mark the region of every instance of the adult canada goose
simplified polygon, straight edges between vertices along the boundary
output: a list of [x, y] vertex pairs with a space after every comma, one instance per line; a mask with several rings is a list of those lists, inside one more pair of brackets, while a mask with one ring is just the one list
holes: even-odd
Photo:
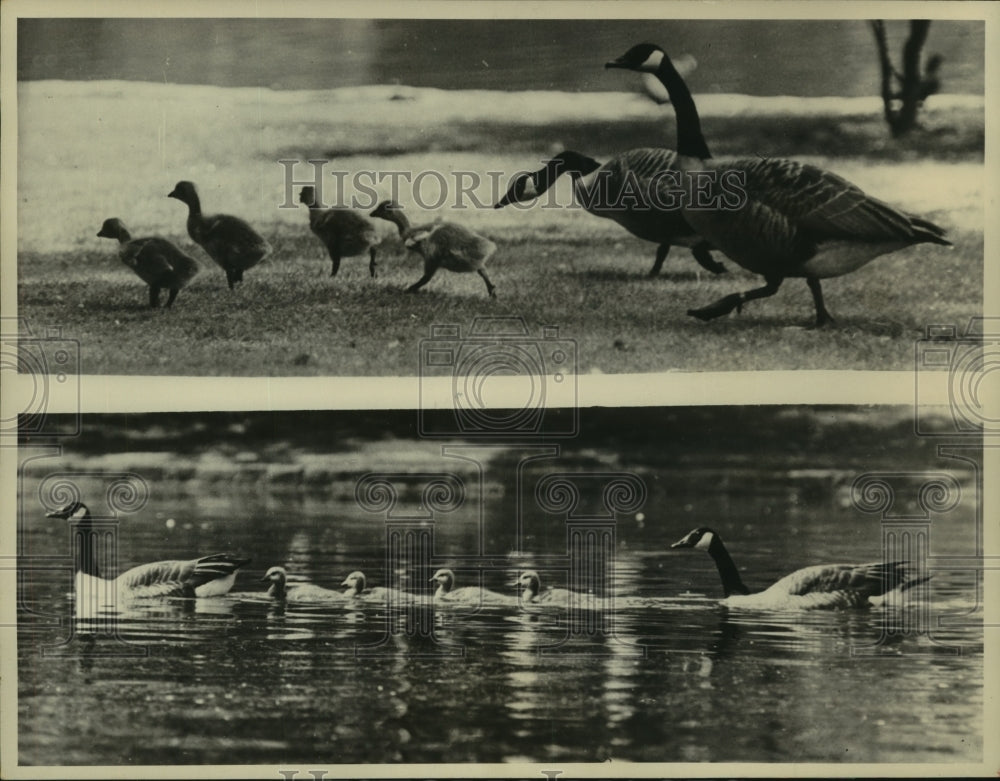
[[314, 186], [306, 186], [300, 192], [299, 201], [309, 207], [309, 218], [310, 228], [326, 247], [332, 262], [330, 277], [336, 276], [339, 269], [342, 258], [357, 256], [367, 252], [370, 257], [369, 271], [372, 278], [376, 276], [376, 245], [380, 240], [374, 224], [365, 216], [349, 208], [344, 207], [324, 208], [316, 202]]
[[98, 565], [98, 543], [89, 532], [92, 522], [90, 511], [84, 503], [76, 501], [48, 513], [46, 517], [77, 521], [81, 533], [74, 563], [75, 574], [74, 585], [78, 609], [99, 610], [116, 606], [129, 599], [171, 596], [190, 598], [220, 596], [226, 594], [234, 584], [237, 570], [251, 560], [224, 554], [215, 554], [191, 560], [164, 560], [136, 566], [110, 580], [102, 577]]
[[300, 582], [287, 583], [287, 572], [282, 566], [273, 566], [267, 570], [261, 581], [270, 583], [266, 594], [276, 599], [294, 602], [341, 602], [345, 600], [346, 593], [323, 588], [312, 583]]
[[752, 594], [742, 581], [736, 566], [717, 532], [707, 527], [700, 527], [691, 531], [670, 547], [675, 548], [694, 548], [706, 551], [715, 562], [721, 579], [725, 597], [723, 603], [729, 606], [764, 609], [822, 609], [868, 607], [872, 598], [881, 597], [896, 589], [904, 591], [928, 579], [928, 577], [912, 577], [907, 562], [815, 565], [798, 570], [782, 578], [764, 591]]
[[387, 220], [395, 224], [406, 247], [418, 252], [424, 259], [424, 274], [417, 282], [407, 288], [407, 292], [415, 292], [427, 283], [440, 268], [461, 273], [476, 271], [484, 280], [490, 297], [496, 297], [495, 288], [485, 270], [485, 265], [495, 252], [497, 248], [495, 243], [455, 223], [443, 222], [411, 227], [400, 206], [392, 201], [382, 201], [370, 215]]
[[520, 174], [512, 180], [505, 195], [493, 207], [501, 208], [509, 204], [529, 201], [542, 195], [564, 174], [570, 175], [577, 200], [589, 214], [613, 220], [635, 236], [658, 244], [655, 261], [649, 276], [657, 276], [673, 244], [692, 248], [692, 254], [701, 266], [715, 274], [726, 272], [724, 266], [711, 258], [709, 244], [692, 231], [679, 210], [656, 208], [656, 181], [663, 173], [676, 168], [677, 155], [669, 149], [642, 148], [628, 151], [603, 164], [575, 151], [563, 151], [547, 162], [544, 168], [534, 172]]
[[167, 240], [159, 237], [149, 237], [133, 239], [120, 218], [106, 219], [96, 236], [114, 239], [119, 242], [119, 259], [149, 286], [149, 301], [152, 308], [158, 308], [161, 289], [170, 290], [166, 306], [170, 308], [180, 290], [188, 284], [199, 271], [197, 262]]
[[[817, 167], [783, 159], [743, 159], [714, 162], [702, 134], [698, 113], [689, 89], [663, 49], [652, 44], [640, 44], [605, 66], [655, 74], [668, 91], [676, 114], [678, 166], [682, 176], [672, 189], [682, 200], [681, 212], [691, 228], [741, 266], [764, 277], [766, 286], [724, 297], [704, 308], [689, 310], [688, 314], [706, 321], [740, 309], [745, 302], [774, 295], [786, 277], [804, 277], [813, 295], [818, 327], [833, 320], [824, 305], [820, 280], [852, 272], [881, 255], [923, 242], [951, 246], [940, 227], [924, 219], [904, 213], [868, 195], [840, 177]], [[693, 194], [699, 195], [693, 209]]]
[[270, 253], [271, 248], [267, 241], [262, 237], [242, 219], [228, 215], [203, 216], [200, 201], [195, 185], [188, 181], [180, 181], [168, 195], [187, 204], [189, 211], [187, 222], [188, 233], [226, 273], [228, 286], [232, 290], [237, 282], [242, 282], [244, 271], [256, 265]]

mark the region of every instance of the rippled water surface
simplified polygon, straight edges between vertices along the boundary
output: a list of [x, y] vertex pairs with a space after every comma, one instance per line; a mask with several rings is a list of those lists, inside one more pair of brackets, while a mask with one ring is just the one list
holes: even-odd
[[[642, 760], [931, 762], [979, 759], [982, 748], [982, 636], [971, 574], [936, 572], [929, 594], [933, 633], [900, 634], [908, 613], [890, 610], [772, 613], [733, 611], [718, 605], [719, 583], [711, 561], [699, 551], [669, 550], [668, 545], [691, 527], [715, 517], [750, 587], [762, 587], [799, 565], [880, 559], [878, 526], [828, 498], [805, 502], [787, 473], [773, 471], [739, 493], [712, 474], [652, 487], [647, 507], [670, 507], [670, 518], [627, 516], [618, 521], [612, 611], [586, 612], [575, 626], [564, 609], [518, 607], [514, 582], [520, 568], [535, 566], [554, 587], [567, 584], [556, 553], [566, 536], [564, 521], [525, 521], [523, 552], [509, 556], [509, 502], [499, 490], [484, 500], [484, 534], [473, 523], [442, 517], [434, 527], [434, 566], [452, 565], [467, 586], [480, 576], [462, 556], [480, 544], [499, 553], [482, 568], [483, 586], [503, 596], [482, 608], [470, 602], [410, 608], [409, 614], [390, 613], [377, 601], [356, 600], [317, 605], [278, 604], [264, 596], [261, 575], [273, 563], [333, 589], [351, 569], [366, 569], [370, 585], [384, 584], [385, 522], [359, 510], [352, 498], [230, 487], [208, 492], [158, 486], [155, 508], [122, 524], [119, 555], [125, 565], [198, 551], [238, 550], [254, 557], [228, 597], [196, 600], [153, 600], [133, 605], [120, 617], [120, 639], [109, 638], [100, 625], [84, 624], [75, 636], [67, 629], [69, 570], [37, 568], [25, 573], [19, 668], [20, 761], [24, 764], [348, 763]], [[66, 555], [70, 545], [65, 524], [26, 515], [27, 552]], [[964, 554], [974, 542], [968, 529], [935, 529], [933, 554]], [[408, 570], [408, 590], [427, 594], [429, 571]], [[434, 631], [429, 639], [413, 631], [423, 622]], [[877, 647], [886, 626], [897, 636]]]

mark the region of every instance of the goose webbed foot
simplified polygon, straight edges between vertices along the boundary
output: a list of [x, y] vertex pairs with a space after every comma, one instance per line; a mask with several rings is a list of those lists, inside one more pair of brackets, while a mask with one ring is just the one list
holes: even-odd
[[728, 314], [734, 310], [741, 312], [743, 300], [742, 295], [737, 293], [728, 295], [718, 300], [707, 306], [697, 309], [688, 309], [687, 314], [705, 322]]
[[742, 304], [749, 301], [774, 295], [778, 290], [783, 280], [781, 277], [773, 277], [766, 280], [766, 284], [762, 287], [741, 293], [730, 294], [703, 308], [694, 310], [688, 310], [688, 314], [706, 321], [730, 313], [735, 309], [738, 313], [742, 311]]

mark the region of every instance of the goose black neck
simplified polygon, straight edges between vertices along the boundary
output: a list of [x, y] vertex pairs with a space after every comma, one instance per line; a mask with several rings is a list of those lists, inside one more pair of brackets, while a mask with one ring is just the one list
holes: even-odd
[[576, 152], [567, 150], [552, 158], [540, 174], [537, 184], [540, 190], [547, 189], [562, 173], [568, 173], [574, 179], [584, 176], [599, 168], [601, 164], [592, 158]]
[[276, 599], [285, 599], [287, 591], [285, 579], [280, 580], [272, 583], [268, 590], [268, 595]]
[[131, 240], [131, 236], [129, 231], [123, 226], [119, 228], [118, 239], [121, 245], [125, 245]]
[[384, 217], [396, 225], [400, 236], [404, 236], [410, 228], [409, 220], [401, 210], [397, 209], [387, 209]]
[[95, 577], [101, 576], [98, 561], [99, 532], [95, 532], [92, 526], [90, 515], [88, 511], [83, 517], [73, 522], [73, 532], [75, 540], [75, 571], [81, 573]]
[[185, 201], [189, 207], [189, 214], [193, 216], [201, 214], [200, 198], [195, 190], [192, 190], [186, 194]]
[[668, 56], [665, 55], [656, 72], [658, 78], [667, 90], [675, 112], [677, 128], [677, 150], [679, 154], [700, 159], [710, 159], [711, 155], [701, 131], [700, 120], [694, 100], [686, 84]]
[[715, 562], [723, 585], [724, 594], [727, 598], [732, 594], [750, 594], [749, 589], [745, 586], [731, 557], [720, 538], [715, 534], [707, 551]]

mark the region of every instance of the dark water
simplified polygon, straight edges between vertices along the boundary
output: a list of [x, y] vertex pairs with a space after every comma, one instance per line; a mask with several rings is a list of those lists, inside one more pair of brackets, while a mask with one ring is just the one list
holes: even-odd
[[[483, 525], [461, 512], [436, 519], [431, 567], [452, 565], [465, 585], [478, 581], [470, 553], [485, 549], [483, 584], [511, 600], [508, 604], [421, 607], [408, 617], [433, 629], [433, 637], [406, 634], [406, 618], [375, 603], [282, 606], [264, 598], [259, 578], [274, 563], [332, 589], [351, 569], [366, 569], [371, 586], [385, 584], [386, 521], [360, 510], [347, 490], [294, 491], [237, 482], [205, 486], [160, 483], [148, 509], [122, 521], [119, 555], [124, 565], [199, 552], [233, 549], [254, 557], [229, 597], [195, 600], [151, 600], [121, 615], [118, 641], [89, 623], [71, 637], [68, 618], [69, 571], [39, 568], [26, 572], [19, 638], [19, 743], [21, 764], [262, 764], [304, 768], [354, 762], [645, 761], [717, 761], [944, 762], [979, 759], [982, 748], [982, 635], [972, 574], [937, 571], [928, 595], [932, 630], [899, 634], [911, 615], [904, 610], [768, 613], [729, 610], [716, 604], [720, 586], [711, 561], [699, 551], [668, 550], [668, 544], [692, 527], [711, 520], [723, 533], [750, 587], [761, 587], [807, 563], [880, 559], [878, 522], [845, 505], [834, 478], [825, 490], [802, 491], [810, 482], [782, 467], [781, 455], [760, 462], [754, 480], [737, 485], [718, 472], [682, 472], [651, 483], [644, 518], [629, 512], [617, 521], [609, 610], [572, 622], [564, 608], [522, 610], [513, 599], [518, 569], [535, 566], [553, 586], [566, 586], [566, 522], [543, 513], [525, 514], [519, 554], [509, 553], [514, 530], [511, 484], [489, 483], [483, 493]], [[22, 537], [25, 554], [59, 556], [70, 550], [66, 524], [27, 512]], [[933, 528], [933, 555], [967, 555], [974, 542], [971, 517], [960, 511]], [[427, 592], [430, 567], [404, 561], [407, 589]], [[101, 496], [101, 486], [82, 482], [84, 496]], [[24, 496], [34, 499], [37, 481], [26, 480]], [[878, 647], [886, 626], [897, 636]], [[586, 636], [595, 623], [609, 631]], [[538, 472], [526, 477], [530, 496]]]
[[[650, 40], [663, 45], [672, 55], [692, 54], [699, 64], [690, 81], [695, 92], [732, 92], [761, 95], [846, 96], [878, 95], [879, 77], [873, 36], [867, 21], [683, 20], [540, 20], [137, 19], [23, 20], [19, 22], [18, 79], [116, 79], [288, 89], [319, 89], [368, 84], [401, 84], [457, 89], [544, 89], [596, 91], [637, 89], [635, 75], [604, 71], [603, 62], [623, 53], [632, 44]], [[924, 51], [943, 55], [942, 92], [981, 94], [984, 88], [984, 25], [980, 22], [934, 21]], [[897, 62], [908, 30], [906, 22], [888, 22], [891, 47]]]

